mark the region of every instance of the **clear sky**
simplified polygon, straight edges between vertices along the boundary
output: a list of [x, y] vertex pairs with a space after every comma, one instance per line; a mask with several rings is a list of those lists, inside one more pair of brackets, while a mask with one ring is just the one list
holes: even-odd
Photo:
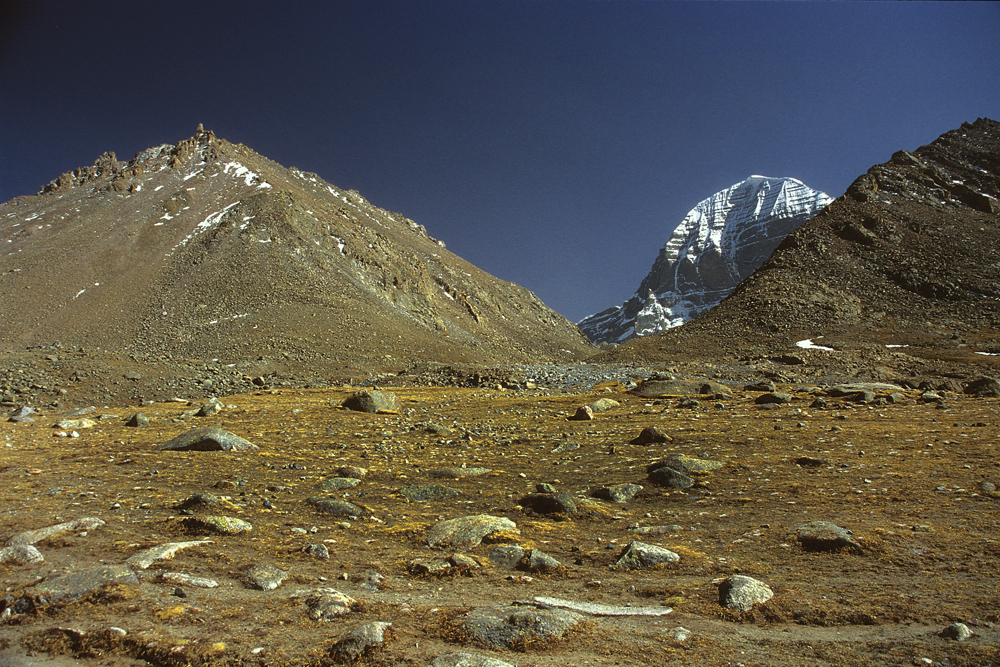
[[499, 277], [528, 287], [551, 307], [575, 321], [630, 297], [674, 228], [697, 202], [751, 175], [792, 176], [836, 198], [857, 177], [901, 148], [912, 150], [980, 115], [1000, 120], [1000, 3], [463, 1], [297, 0], [288, 2], [152, 0], [140, 2], [9, 0], [0, 12], [0, 202], [31, 193], [63, 172], [89, 164], [107, 149], [126, 160], [142, 149], [191, 137], [199, 123], [286, 166], [312, 171], [341, 188], [354, 188], [374, 204], [414, 219], [466, 260]]

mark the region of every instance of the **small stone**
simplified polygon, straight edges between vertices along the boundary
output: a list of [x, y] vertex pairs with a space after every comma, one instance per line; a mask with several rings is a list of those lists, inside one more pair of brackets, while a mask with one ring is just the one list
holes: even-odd
[[724, 462], [679, 454], [674, 454], [670, 456], [648, 465], [647, 468], [647, 473], [651, 472], [664, 467], [668, 467], [680, 472], [687, 474], [692, 473], [705, 473], [714, 471], [724, 466]]
[[755, 399], [755, 403], [759, 405], [770, 404], [783, 404], [790, 403], [793, 398], [790, 394], [778, 392], [769, 392], [759, 396]]
[[70, 430], [92, 428], [97, 425], [96, 421], [89, 419], [84, 418], [80, 419], [65, 419], [59, 420], [54, 424], [55, 428]]
[[16, 545], [0, 548], [0, 564], [9, 563], [16, 565], [24, 565], [43, 561], [44, 557], [35, 546], [27, 544]]
[[443, 576], [450, 573], [453, 568], [452, 564], [448, 559], [440, 558], [416, 558], [408, 562], [408, 568], [411, 573], [418, 575]]
[[244, 578], [248, 586], [260, 590], [272, 590], [278, 587], [284, 580], [288, 576], [288, 572], [267, 564], [255, 564], [244, 571]]
[[442, 655], [436, 658], [430, 663], [429, 667], [515, 667], [514, 665], [495, 658], [478, 654], [468, 653], [452, 653]]
[[682, 644], [691, 636], [692, 632], [680, 626], [667, 631], [666, 635], [673, 641], [678, 644]]
[[354, 628], [331, 648], [330, 655], [337, 662], [356, 662], [363, 655], [383, 645], [389, 636], [389, 631], [392, 623], [386, 622], [368, 622]]
[[197, 532], [210, 532], [224, 534], [237, 534], [252, 531], [252, 525], [248, 522], [241, 519], [225, 516], [205, 516], [201, 517], [191, 517], [183, 520], [184, 525], [190, 530]]
[[325, 491], [335, 491], [348, 489], [356, 486], [362, 482], [359, 478], [345, 477], [335, 477], [321, 481], [317, 484], [315, 488]]
[[360, 516], [365, 512], [361, 508], [349, 502], [340, 499], [316, 497], [312, 497], [307, 500], [318, 512], [335, 516], [347, 516], [356, 517]]
[[591, 494], [594, 497], [607, 500], [618, 503], [625, 503], [633, 499], [637, 493], [643, 489], [642, 485], [628, 483], [604, 486], [594, 490]]
[[499, 545], [490, 551], [489, 556], [490, 560], [495, 564], [501, 567], [513, 569], [525, 556], [526, 552], [522, 547], [515, 545]]
[[196, 414], [200, 417], [212, 416], [223, 410], [223, 405], [219, 399], [215, 397], [211, 397], [204, 405], [203, 404]]
[[525, 569], [532, 572], [548, 572], [562, 568], [562, 564], [555, 558], [537, 549], [533, 549], [530, 555], [527, 559], [523, 560], [521, 566]]
[[606, 411], [620, 406], [619, 402], [609, 398], [603, 397], [591, 403], [586, 407], [589, 407], [593, 413]]
[[554, 494], [558, 492], [555, 486], [549, 483], [537, 483], [536, 486], [536, 492], [541, 493], [545, 493]]
[[29, 415], [35, 414], [37, 412], [34, 408], [27, 406], [22, 406], [18, 411], [9, 417], [8, 421], [16, 423], [31, 423], [36, 420]]
[[214, 588], [219, 586], [217, 581], [210, 579], [201, 577], [197, 577], [184, 573], [165, 572], [159, 576], [165, 582], [184, 585], [201, 588]]
[[848, 547], [861, 548], [860, 544], [851, 531], [826, 521], [812, 521], [798, 526], [795, 530], [798, 540], [806, 550], [817, 551], [828, 551]]
[[694, 482], [692, 478], [685, 474], [669, 467], [664, 467], [655, 470], [649, 473], [649, 478], [653, 483], [673, 488], [684, 489], [690, 488]]
[[131, 427], [144, 427], [150, 425], [150, 418], [141, 412], [137, 412], [130, 417], [126, 423], [126, 426]]
[[305, 593], [300, 592], [292, 597], [305, 597], [308, 618], [315, 621], [330, 621], [350, 613], [353, 607], [357, 604], [357, 600], [346, 595], [335, 589], [329, 588], [325, 588]]
[[529, 494], [520, 499], [519, 504], [523, 507], [539, 514], [545, 514], [572, 515], [577, 512], [577, 506], [571, 495], [562, 491], [561, 493], [535, 493]]
[[631, 444], [642, 445], [661, 443], [667, 443], [672, 442], [672, 438], [657, 427], [647, 427], [643, 428], [639, 435], [631, 441]]
[[680, 556], [676, 553], [665, 548], [636, 541], [631, 541], [622, 549], [616, 562], [615, 567], [630, 569], [639, 569], [675, 563], [680, 560]]
[[950, 639], [956, 641], [963, 641], [971, 637], [973, 633], [965, 623], [956, 622], [944, 628], [939, 634], [942, 638]]
[[344, 478], [350, 478], [363, 479], [367, 474], [367, 469], [356, 466], [340, 466], [336, 472], [337, 476]]
[[572, 420], [579, 421], [593, 420], [594, 416], [594, 410], [589, 406], [580, 406], [576, 411], [573, 416], [568, 419]]
[[560, 637], [568, 630], [584, 619], [580, 614], [559, 609], [535, 609], [518, 606], [476, 609], [464, 615], [460, 621], [462, 627], [474, 642], [497, 649], [515, 649], [529, 644], [533, 646], [542, 647], [547, 642]]
[[748, 611], [756, 604], [761, 604], [773, 597], [773, 591], [765, 584], [750, 577], [739, 575], [732, 575], [722, 582], [719, 589], [719, 595], [720, 605], [742, 612]]
[[330, 559], [330, 554], [327, 546], [321, 543], [314, 543], [306, 546], [303, 551], [307, 554], [317, 558], [326, 559]]

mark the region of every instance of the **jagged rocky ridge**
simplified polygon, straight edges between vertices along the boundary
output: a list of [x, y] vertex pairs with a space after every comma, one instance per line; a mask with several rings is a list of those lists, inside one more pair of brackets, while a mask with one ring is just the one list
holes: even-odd
[[716, 305], [765, 261], [782, 239], [832, 201], [827, 194], [811, 189], [796, 179], [753, 176], [704, 200], [690, 211], [661, 250], [651, 269], [634, 295], [623, 304], [587, 317], [579, 323], [580, 330], [594, 343], [615, 343], [678, 326]]
[[[843, 196], [783, 240], [770, 258], [720, 305], [681, 327], [631, 342], [601, 356], [601, 360], [650, 363], [659, 360], [778, 360], [774, 372], [780, 375], [783, 363], [816, 374], [834, 367], [874, 379], [897, 379], [929, 372], [927, 363], [949, 363], [947, 373], [954, 377], [995, 374], [1000, 368], [1000, 262], [997, 257], [1000, 235], [1000, 123], [984, 118], [966, 124], [911, 152], [902, 150], [856, 179]], [[808, 348], [807, 338], [826, 349]]]
[[282, 167], [242, 145], [234, 145], [200, 129], [194, 137], [176, 144], [153, 147], [124, 162], [107, 152], [92, 165], [63, 174], [34, 196], [15, 199], [0, 206], [0, 348], [9, 350], [60, 345], [63, 349], [81, 347], [149, 359], [173, 356], [235, 360], [280, 354], [329, 368], [362, 370], [426, 360], [485, 362], [573, 360], [591, 351], [575, 326], [550, 309], [526, 289], [491, 276], [452, 254], [414, 221], [372, 205], [356, 192], [329, 185], [315, 174]]

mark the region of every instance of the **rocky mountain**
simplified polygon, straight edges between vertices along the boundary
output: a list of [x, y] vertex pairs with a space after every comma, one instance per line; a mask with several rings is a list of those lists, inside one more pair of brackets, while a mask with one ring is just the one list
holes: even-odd
[[712, 358], [714, 363], [751, 362], [771, 374], [802, 377], [836, 371], [882, 379], [918, 377], [950, 363], [944, 375], [960, 376], [1000, 371], [1000, 184], [1000, 122], [983, 118], [949, 132], [913, 152], [901, 150], [854, 181], [845, 194], [783, 240], [768, 260], [721, 304], [681, 327], [631, 342], [601, 356], [605, 360], [649, 363]]
[[829, 204], [831, 198], [793, 178], [751, 177], [709, 197], [693, 208], [675, 229], [634, 295], [623, 304], [587, 317], [579, 323], [580, 329], [595, 343], [616, 343], [639, 336], [645, 336], [682, 324], [716, 305], [767, 259], [782, 239]]
[[234, 145], [200, 129], [194, 137], [176, 144], [153, 147], [124, 162], [108, 152], [91, 165], [61, 175], [36, 194], [0, 204], [0, 350], [13, 351], [25, 348], [100, 351], [140, 359], [212, 358], [235, 363], [250, 359], [291, 359], [313, 368], [318, 376], [355, 369], [398, 368], [420, 361], [468, 362], [567, 361], [586, 355], [592, 350], [575, 326], [544, 305], [531, 291], [488, 275], [450, 252], [415, 221], [372, 205], [356, 192], [339, 189], [314, 174], [280, 166], [242, 145]]

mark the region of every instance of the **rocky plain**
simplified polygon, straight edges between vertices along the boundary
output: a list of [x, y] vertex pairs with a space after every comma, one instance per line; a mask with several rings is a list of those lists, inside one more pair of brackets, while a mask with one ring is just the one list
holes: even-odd
[[0, 427], [4, 505], [0, 555], [4, 586], [0, 664], [207, 665], [323, 664], [424, 665], [831, 664], [996, 664], [1000, 629], [996, 527], [1000, 471], [995, 455], [999, 385], [986, 381], [955, 391], [890, 386], [730, 385], [718, 382], [651, 378], [633, 370], [605, 368], [593, 387], [567, 386], [567, 373], [524, 379], [520, 386], [263, 389], [213, 400], [146, 401], [142, 404], [14, 411]]

